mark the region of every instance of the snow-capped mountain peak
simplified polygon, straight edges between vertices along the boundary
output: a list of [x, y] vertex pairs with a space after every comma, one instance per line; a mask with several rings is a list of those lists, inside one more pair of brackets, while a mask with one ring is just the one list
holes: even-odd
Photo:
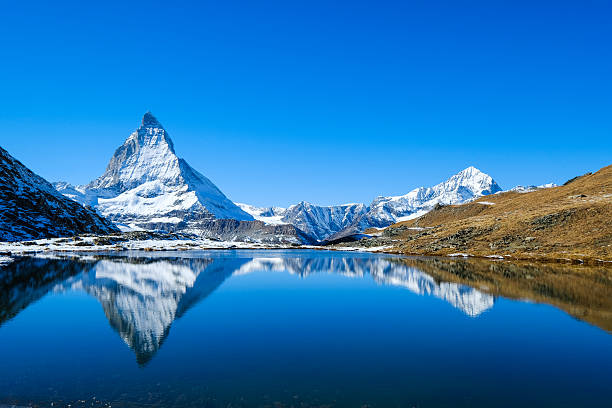
[[141, 123], [142, 127], [155, 128], [163, 129], [163, 127], [161, 124], [153, 114], [149, 111], [147, 111], [143, 116]]
[[419, 187], [404, 195], [396, 196], [380, 196], [374, 199], [369, 206], [359, 203], [355, 203], [330, 206], [319, 206], [303, 201], [284, 209], [272, 207], [266, 208], [259, 208], [243, 204], [238, 204], [241, 208], [259, 220], [272, 224], [285, 223], [293, 225], [303, 231], [319, 240], [335, 239], [361, 232], [370, 227], [386, 227], [397, 222], [417, 217], [424, 214], [439, 204], [447, 205], [463, 203], [484, 195], [492, 194], [502, 190], [492, 177], [473, 166], [471, 166], [455, 174], [445, 181], [432, 187]]
[[418, 217], [426, 213], [439, 204], [443, 205], [460, 204], [484, 195], [493, 194], [501, 190], [498, 184], [487, 174], [474, 167], [470, 166], [452, 176], [445, 181], [431, 187], [419, 187], [404, 195], [398, 196], [382, 196], [375, 198], [363, 214], [356, 218], [354, 222], [327, 238], [334, 239], [360, 232], [371, 227], [383, 228], [394, 223]]
[[171, 183], [179, 180], [180, 176], [179, 158], [175, 154], [173, 143], [164, 128], [151, 113], [147, 112], [143, 117], [141, 126], [128, 137], [125, 141], [115, 152], [108, 165], [104, 174], [87, 185], [86, 189], [115, 189], [119, 192], [124, 191], [153, 180], [158, 180]]
[[[446, 192], [455, 191], [462, 193], [462, 192], [472, 196], [477, 196], [491, 194], [502, 190], [493, 179], [492, 177], [476, 168], [471, 166], [454, 175], [445, 182], [434, 187], [434, 190], [441, 185]], [[467, 197], [468, 199], [473, 197]]]
[[73, 199], [96, 208], [101, 214], [125, 226], [125, 228], [173, 230], [196, 230], [195, 223], [204, 219], [222, 219], [253, 220], [253, 218], [234, 204], [207, 178], [192, 168], [187, 162], [176, 155], [174, 145], [161, 123], [148, 111], [143, 117], [139, 128], [134, 131], [114, 153], [103, 175], [84, 186], [75, 187], [64, 183], [56, 183], [55, 187], [61, 192]]
[[470, 166], [454, 175], [447, 180], [432, 187], [419, 187], [402, 196], [378, 197], [371, 204], [368, 212], [353, 226], [353, 230], [362, 230], [369, 227], [385, 227], [393, 223], [417, 217], [429, 211], [437, 204], [447, 205], [464, 203], [482, 195], [492, 194], [501, 190], [498, 184], [487, 174], [474, 167]]

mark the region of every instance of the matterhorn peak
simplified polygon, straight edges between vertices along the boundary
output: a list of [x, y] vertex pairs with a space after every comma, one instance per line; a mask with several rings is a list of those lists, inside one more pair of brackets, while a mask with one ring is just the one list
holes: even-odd
[[253, 218], [234, 204], [207, 178], [188, 165], [186, 161], [176, 155], [172, 141], [167, 132], [151, 112], [146, 112], [142, 119], [142, 125], [132, 133], [116, 151], [111, 158], [105, 172], [87, 185], [72, 189], [68, 186], [57, 185], [58, 191], [65, 193], [71, 198], [94, 207], [100, 213], [113, 221], [134, 229], [157, 229], [167, 231], [181, 229], [195, 228], [200, 220], [223, 219], [252, 220]]
[[163, 127], [161, 124], [153, 114], [149, 111], [147, 111], [143, 116], [141, 124], [141, 127], [150, 128], [156, 128], [163, 129]]
[[470, 174], [479, 173], [483, 173], [479, 169], [473, 166], [469, 166], [460, 172], [460, 173], [465, 174]]

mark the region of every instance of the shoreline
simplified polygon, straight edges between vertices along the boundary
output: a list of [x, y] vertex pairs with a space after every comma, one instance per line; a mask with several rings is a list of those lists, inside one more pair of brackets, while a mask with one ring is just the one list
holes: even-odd
[[363, 252], [405, 256], [410, 257], [429, 257], [451, 259], [472, 259], [492, 261], [523, 262], [535, 262], [541, 264], [559, 264], [612, 267], [612, 260], [586, 257], [554, 257], [537, 254], [494, 254], [486, 255], [466, 253], [439, 254], [433, 253], [409, 253], [400, 251], [391, 245], [371, 247], [357, 245], [353, 246], [327, 246], [284, 244], [275, 244], [215, 241], [204, 239], [200, 240], [178, 239], [158, 239], [125, 241], [118, 244], [95, 245], [92, 241], [99, 237], [81, 237], [80, 241], [68, 243], [66, 238], [54, 238], [29, 241], [9, 242], [0, 242], [0, 266], [7, 263], [10, 258], [17, 256], [32, 256], [44, 254], [62, 254], [71, 253], [80, 254], [103, 253], [120, 253], [132, 251], [153, 252], [237, 250], [307, 250], [349, 252]]

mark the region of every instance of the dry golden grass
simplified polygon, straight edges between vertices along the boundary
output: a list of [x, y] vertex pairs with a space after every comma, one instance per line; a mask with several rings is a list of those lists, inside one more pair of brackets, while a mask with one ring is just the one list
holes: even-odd
[[[446, 206], [432, 211], [419, 218], [390, 226], [383, 232], [382, 236], [396, 241], [394, 251], [405, 254], [446, 255], [457, 253], [466, 253], [476, 256], [502, 255], [518, 259], [565, 260], [576, 262], [595, 263], [601, 260], [612, 261], [612, 166], [608, 166], [595, 173], [580, 177], [563, 186], [526, 193], [510, 192], [483, 197], [473, 202], [455, 206]], [[488, 201], [494, 205], [481, 204]]]

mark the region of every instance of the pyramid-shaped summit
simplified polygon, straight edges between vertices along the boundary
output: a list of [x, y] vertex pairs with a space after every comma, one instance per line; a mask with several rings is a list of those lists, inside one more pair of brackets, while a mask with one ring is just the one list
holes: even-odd
[[111, 158], [104, 174], [86, 185], [75, 187], [65, 183], [55, 183], [56, 187], [60, 192], [77, 201], [95, 208], [98, 212], [126, 229], [152, 229], [166, 231], [188, 231], [197, 232], [197, 224], [203, 220], [222, 219], [253, 220], [252, 216], [243, 211], [232, 202], [207, 178], [192, 168], [187, 162], [176, 155], [173, 143], [167, 132], [153, 114], [147, 112], [143, 117], [139, 128], [135, 130], [115, 152]]
[[150, 111], [147, 111], [143, 116], [141, 123], [142, 123], [142, 127], [159, 128], [164, 128], [161, 124]]

